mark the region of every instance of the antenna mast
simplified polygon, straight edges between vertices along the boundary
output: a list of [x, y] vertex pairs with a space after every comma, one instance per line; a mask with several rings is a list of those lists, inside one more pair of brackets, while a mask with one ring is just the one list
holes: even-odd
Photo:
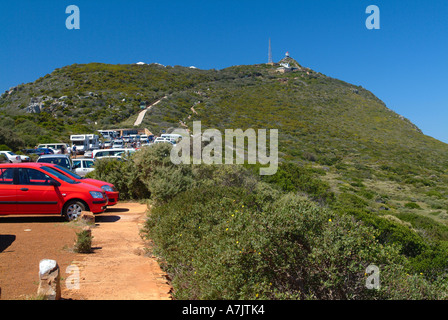
[[268, 63], [271, 64], [273, 63], [272, 58], [271, 44], [271, 40], [269, 37], [269, 46], [268, 59]]

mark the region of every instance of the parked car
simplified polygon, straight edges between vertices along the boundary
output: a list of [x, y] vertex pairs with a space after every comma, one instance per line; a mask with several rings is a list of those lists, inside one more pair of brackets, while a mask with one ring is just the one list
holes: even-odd
[[106, 140], [104, 143], [103, 147], [106, 148], [111, 148], [113, 144], [114, 143], [110, 140]]
[[132, 148], [114, 148], [110, 149], [96, 150], [93, 153], [93, 158], [95, 159], [110, 158], [117, 158], [122, 159], [123, 157], [127, 157], [131, 155], [136, 152], [136, 149]]
[[124, 144], [123, 140], [115, 140], [113, 143], [112, 148], [123, 148]]
[[68, 144], [64, 143], [49, 143], [47, 144], [40, 144], [36, 147], [41, 148], [48, 148], [52, 150], [53, 150], [54, 154], [66, 154], [70, 153], [70, 147]]
[[93, 171], [95, 169], [94, 166], [94, 162], [96, 162], [92, 159], [74, 159], [72, 160], [73, 164], [73, 172], [80, 176], [84, 176], [88, 173]]
[[96, 186], [72, 179], [43, 163], [15, 163], [11, 164], [0, 164], [0, 193], [2, 196], [0, 203], [0, 215], [49, 214], [56, 214], [64, 216], [69, 221], [73, 220], [79, 217], [82, 211], [90, 211], [95, 214], [104, 212], [108, 203], [108, 199], [104, 190]]
[[93, 150], [88, 150], [84, 153], [84, 157], [88, 158], [92, 158], [93, 154]]
[[149, 142], [148, 141], [148, 135], [144, 134], [140, 136], [140, 142], [145, 143]]
[[154, 144], [163, 143], [170, 143], [170, 141], [166, 139], [161, 137], [157, 137], [154, 142]]
[[119, 197], [119, 193], [113, 184], [104, 181], [88, 178], [83, 177], [58, 165], [52, 164], [45, 164], [45, 166], [48, 166], [61, 173], [66, 175], [72, 179], [85, 183], [91, 184], [95, 186], [99, 187], [104, 190], [108, 198], [108, 202], [107, 206], [112, 206], [117, 204]]
[[73, 164], [71, 160], [69, 155], [63, 154], [56, 154], [52, 155], [43, 155], [38, 158], [36, 162], [39, 163], [51, 163], [60, 165], [68, 169], [69, 170], [73, 170]]
[[3, 155], [7, 158], [8, 162], [13, 163], [18, 163], [22, 162], [21, 156], [17, 155], [11, 151], [0, 151], [0, 155]]
[[51, 149], [45, 148], [36, 148], [34, 149], [25, 149], [21, 151], [25, 153], [26, 154], [35, 154], [39, 155], [50, 154], [54, 154], [54, 153]]
[[24, 162], [30, 162], [31, 160], [29, 156], [23, 155], [19, 155], [23, 163]]

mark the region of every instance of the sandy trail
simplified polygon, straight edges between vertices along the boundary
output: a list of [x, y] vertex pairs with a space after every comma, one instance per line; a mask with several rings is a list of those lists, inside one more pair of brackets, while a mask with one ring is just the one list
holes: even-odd
[[154, 106], [161, 102], [161, 101], [167, 97], [168, 96], [165, 96], [163, 97], [152, 104], [144, 109], [144, 110], [140, 112], [135, 122], [134, 121], [134, 126], [139, 126], [142, 122], [148, 110], [149, 110]]
[[69, 289], [67, 285], [61, 294], [65, 299], [106, 300], [169, 300], [171, 288], [166, 279], [156, 260], [145, 255], [144, 242], [139, 234], [144, 222], [147, 206], [139, 203], [119, 203], [105, 213], [96, 216], [96, 225], [92, 230], [92, 247], [95, 253], [78, 256], [82, 259], [73, 262], [79, 269], [79, 289]]

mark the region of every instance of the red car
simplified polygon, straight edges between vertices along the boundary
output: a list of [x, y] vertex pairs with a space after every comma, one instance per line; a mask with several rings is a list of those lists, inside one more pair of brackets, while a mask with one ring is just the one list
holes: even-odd
[[90, 184], [101, 188], [106, 194], [108, 198], [108, 202], [107, 206], [113, 206], [117, 204], [119, 197], [119, 193], [116, 189], [114, 185], [110, 183], [104, 181], [87, 178], [82, 177], [64, 167], [55, 164], [45, 163], [42, 165], [50, 167], [65, 175], [74, 180], [84, 183]]
[[59, 214], [65, 217], [70, 221], [75, 219], [80, 215], [82, 211], [90, 211], [95, 214], [104, 212], [106, 208], [108, 200], [106, 194], [101, 188], [72, 179], [64, 175], [43, 163], [19, 163], [15, 164], [0, 164], [0, 215], [47, 214]]

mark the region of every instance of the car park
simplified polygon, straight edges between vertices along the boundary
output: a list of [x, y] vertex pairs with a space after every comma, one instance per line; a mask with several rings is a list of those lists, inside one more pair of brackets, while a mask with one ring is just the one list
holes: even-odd
[[70, 155], [61, 154], [57, 154], [55, 155], [43, 155], [38, 158], [36, 162], [41, 163], [51, 163], [60, 165], [68, 169], [69, 170], [73, 170], [73, 165], [72, 161], [69, 156]]
[[9, 163], [18, 163], [22, 162], [21, 156], [17, 155], [11, 151], [0, 151], [0, 155], [4, 155]]
[[0, 164], [0, 193], [2, 196], [0, 199], [0, 215], [13, 215], [56, 214], [64, 216], [68, 220], [73, 220], [79, 217], [82, 211], [89, 211], [95, 214], [104, 212], [108, 203], [108, 199], [104, 190], [96, 186], [72, 179], [52, 168], [47, 164], [43, 163], [16, 163], [12, 164]]
[[48, 166], [61, 173], [77, 181], [90, 184], [101, 188], [105, 192], [108, 199], [108, 203], [107, 206], [112, 206], [117, 204], [119, 197], [119, 193], [113, 184], [104, 181], [88, 178], [83, 177], [58, 165], [50, 164], [45, 164], [45, 166]]
[[73, 164], [73, 172], [80, 176], [84, 176], [88, 173], [93, 171], [95, 169], [94, 166], [94, 162], [96, 162], [92, 159], [74, 159], [72, 160]]

